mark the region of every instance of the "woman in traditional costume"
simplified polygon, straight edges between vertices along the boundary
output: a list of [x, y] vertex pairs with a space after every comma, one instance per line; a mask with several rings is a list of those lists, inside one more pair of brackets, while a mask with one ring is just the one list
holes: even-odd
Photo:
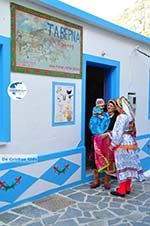
[[111, 139], [111, 143], [109, 147], [112, 152], [114, 152], [115, 161], [117, 178], [118, 180], [118, 187], [116, 190], [112, 191], [111, 192], [112, 195], [119, 196], [123, 197], [131, 192], [132, 180], [132, 179], [136, 179], [140, 181], [144, 180], [143, 172], [138, 154], [138, 146], [135, 137], [136, 132], [135, 127], [135, 119], [131, 104], [130, 103], [123, 95], [122, 97], [117, 100], [118, 110], [120, 114], [118, 115], [113, 129], [112, 132], [108, 132]]
[[[106, 189], [110, 189], [110, 174], [115, 172], [115, 167], [114, 154], [108, 148], [110, 144], [110, 137], [104, 132], [108, 131], [112, 131], [117, 116], [116, 107], [116, 101], [113, 99], [108, 102], [107, 107], [107, 114], [105, 111], [105, 114], [103, 118], [99, 123], [100, 124], [96, 123], [95, 124], [96, 120], [90, 120], [90, 126], [89, 126], [94, 136], [91, 138], [93, 138], [94, 148], [94, 168], [93, 172], [94, 180], [91, 184], [90, 186], [91, 188], [95, 188], [99, 186], [100, 184], [100, 174], [101, 172], [105, 172], [104, 181], [104, 188]], [[95, 128], [95, 130], [91, 129]]]

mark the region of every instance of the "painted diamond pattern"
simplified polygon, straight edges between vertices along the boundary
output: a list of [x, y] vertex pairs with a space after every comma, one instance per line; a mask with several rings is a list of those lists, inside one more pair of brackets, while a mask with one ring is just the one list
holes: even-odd
[[0, 178], [0, 201], [11, 202], [13, 202], [27, 189], [38, 179], [31, 176], [18, 172], [14, 170], [11, 170], [9, 171], [1, 177]]
[[56, 184], [58, 185], [62, 185], [63, 184], [78, 170], [79, 167], [80, 166], [68, 160], [61, 158], [46, 171], [41, 177], [41, 179], [43, 179]]
[[138, 147], [137, 150], [138, 153], [142, 150]]
[[150, 140], [148, 140], [142, 149], [143, 151], [150, 155]]
[[150, 158], [148, 157], [143, 159], [142, 158], [141, 162], [143, 170], [144, 171], [146, 171], [150, 169]]

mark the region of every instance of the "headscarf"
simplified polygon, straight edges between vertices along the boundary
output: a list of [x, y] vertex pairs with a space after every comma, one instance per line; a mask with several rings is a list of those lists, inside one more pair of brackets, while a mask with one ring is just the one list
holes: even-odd
[[130, 121], [134, 120], [135, 118], [132, 106], [128, 99], [125, 97], [124, 96], [120, 97], [117, 101], [117, 104], [119, 108], [123, 110], [130, 118]]

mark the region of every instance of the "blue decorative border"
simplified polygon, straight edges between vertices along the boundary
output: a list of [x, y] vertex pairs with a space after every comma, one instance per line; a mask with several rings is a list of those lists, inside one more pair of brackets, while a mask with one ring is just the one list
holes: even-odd
[[42, 198], [46, 196], [53, 195], [51, 194], [56, 194], [56, 193], [66, 189], [68, 189], [81, 184], [84, 182], [80, 180], [79, 181], [68, 184], [70, 185], [65, 185], [58, 188], [52, 189], [42, 193], [26, 199], [19, 201], [15, 203], [9, 204], [5, 206], [0, 208], [0, 212], [2, 212], [8, 210], [8, 209], [16, 207], [20, 205], [28, 202], [32, 202]]
[[[0, 208], [0, 212], [4, 211], [11, 208], [15, 207], [27, 202], [34, 201], [38, 199], [40, 199], [48, 195], [50, 195], [68, 188], [79, 185], [87, 181], [88, 181], [92, 180], [92, 176], [86, 178], [85, 169], [82, 164], [81, 169], [81, 180], [73, 182], [69, 184], [60, 186], [56, 188], [52, 189], [37, 195], [31, 197], [20, 201], [10, 203], [7, 205]], [[85, 157], [85, 152], [84, 147], [79, 147], [81, 148], [69, 150], [67, 151], [63, 151], [63, 150], [57, 153], [50, 154], [44, 155], [38, 157], [38, 162], [41, 162], [54, 159], [61, 158], [67, 156], [81, 154], [81, 158], [82, 162], [83, 165], [83, 160]], [[0, 170], [7, 170], [5, 169], [11, 170], [15, 170], [15, 168], [25, 165], [30, 165], [34, 163], [20, 164], [16, 163], [10, 164], [12, 163], [8, 163], [6, 164], [1, 164], [0, 166]]]
[[138, 135], [136, 138], [136, 140], [138, 140], [150, 138], [150, 134], [144, 134], [142, 135]]
[[2, 36], [0, 36], [0, 77], [0, 142], [6, 142], [10, 141], [10, 99], [7, 92], [7, 88], [10, 82], [10, 42], [10, 38]]
[[[75, 83], [69, 83], [57, 82], [53, 82], [52, 85], [52, 124], [53, 128], [55, 126], [59, 126], [70, 125], [75, 124], [75, 106], [76, 108], [75, 104], [76, 94], [76, 90]], [[72, 86], [74, 91], [73, 94], [74, 92], [73, 107], [73, 119], [72, 121], [64, 122], [56, 122], [54, 121], [55, 117], [55, 89], [56, 85], [65, 86]]]
[[95, 25], [93, 26], [97, 26], [103, 29], [105, 29], [123, 36], [145, 43], [149, 44], [150, 42], [150, 38], [146, 37], [142, 35], [127, 29], [112, 23], [98, 17], [71, 6], [60, 1], [54, 0], [40, 0], [40, 3], [44, 5], [46, 5], [51, 8], [62, 12], [68, 13], [68, 15], [72, 16], [72, 15], [79, 19], [81, 19], [86, 22]]
[[[92, 175], [86, 176], [85, 163], [85, 147], [82, 146], [82, 147], [75, 149], [65, 151], [61, 151], [58, 153], [49, 154], [41, 156], [39, 156], [38, 161], [39, 162], [50, 160], [57, 158], [59, 158], [72, 155], [81, 154], [82, 163], [81, 170], [81, 180], [65, 185], [52, 189], [42, 193], [17, 202], [14, 202], [0, 208], [0, 212], [4, 211], [11, 208], [18, 206], [27, 202], [33, 201], [43, 198], [43, 197], [63, 190], [66, 189], [91, 181], [93, 178], [93, 176]], [[14, 165], [6, 163], [8, 164], [1, 164], [0, 166], [0, 170], [4, 170], [9, 169], [7, 170], [12, 170], [12, 168], [16, 168], [25, 165], [16, 163]], [[148, 158], [144, 158], [146, 159], [142, 159], [142, 164], [144, 168], [144, 169], [148, 170], [149, 169], [150, 159]], [[142, 134], [144, 135], [138, 136], [138, 140], [144, 139], [150, 137], [150, 134]], [[32, 163], [28, 163], [29, 165], [34, 164]]]
[[[38, 156], [38, 162], [42, 162], [49, 160], [56, 159], [62, 157], [64, 157], [72, 155], [79, 154], [83, 155], [82, 158], [83, 160], [84, 154], [84, 147], [80, 147], [76, 149], [64, 150], [62, 150], [58, 152], [55, 153], [42, 155]], [[10, 163], [1, 163], [0, 166], [0, 171], [9, 169], [13, 169], [17, 167], [28, 165], [32, 165], [37, 163], [37, 162], [33, 163], [29, 162], [25, 163], [14, 163], [8, 162]]]
[[95, 66], [99, 66], [104, 68], [108, 68], [110, 69], [110, 73], [108, 76], [108, 87], [109, 87], [107, 96], [106, 97], [107, 100], [113, 98], [117, 98], [119, 97], [120, 89], [120, 62], [118, 61], [113, 60], [95, 56], [90, 55], [86, 54], [83, 54], [83, 66], [82, 73], [83, 71], [82, 92], [82, 99], [81, 124], [81, 140], [80, 145], [83, 146], [84, 146], [85, 134], [85, 121], [86, 97], [86, 66], [88, 65]]

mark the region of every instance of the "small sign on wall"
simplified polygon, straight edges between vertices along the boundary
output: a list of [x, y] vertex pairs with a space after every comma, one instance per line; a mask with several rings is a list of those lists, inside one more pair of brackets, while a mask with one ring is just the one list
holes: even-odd
[[28, 73], [35, 74], [40, 74], [63, 77], [81, 78], [82, 60], [82, 27], [72, 23], [56, 18], [52, 16], [41, 13], [25, 7], [13, 3], [11, 4], [12, 40], [12, 70], [16, 72]]
[[67, 125], [71, 124], [75, 124], [75, 84], [71, 83], [67, 83], [53, 82], [52, 95], [53, 100], [52, 103], [53, 114], [52, 115], [52, 125], [55, 126]]

